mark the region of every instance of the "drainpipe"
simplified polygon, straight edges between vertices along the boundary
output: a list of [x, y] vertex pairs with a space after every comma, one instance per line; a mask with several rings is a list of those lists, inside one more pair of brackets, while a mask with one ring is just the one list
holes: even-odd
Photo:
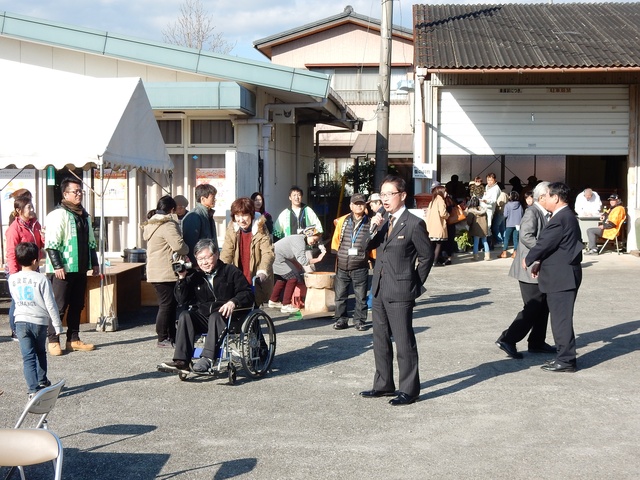
[[[426, 68], [418, 67], [415, 72], [417, 89], [415, 89], [414, 102], [414, 113], [415, 117], [414, 124], [414, 142], [413, 146], [414, 156], [414, 163], [427, 163], [428, 156], [426, 150], [427, 146], [426, 135], [425, 105], [424, 98], [424, 85], [425, 79], [428, 73]], [[425, 181], [421, 179], [420, 183], [420, 192], [416, 191], [415, 193], [424, 193]]]

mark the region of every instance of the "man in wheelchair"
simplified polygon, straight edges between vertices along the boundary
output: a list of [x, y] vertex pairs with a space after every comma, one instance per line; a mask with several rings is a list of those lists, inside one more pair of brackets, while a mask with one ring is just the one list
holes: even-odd
[[227, 326], [227, 320], [238, 308], [251, 308], [254, 304], [254, 295], [251, 287], [240, 269], [232, 265], [223, 263], [219, 258], [219, 250], [212, 239], [202, 239], [195, 245], [194, 252], [199, 269], [178, 271], [178, 279], [175, 289], [175, 297], [180, 305], [190, 305], [189, 309], [179, 315], [173, 361], [165, 363], [164, 366], [181, 370], [189, 370], [194, 348], [195, 341], [202, 333], [207, 333], [203, 350], [201, 356], [191, 368], [195, 373], [205, 373], [209, 371], [218, 355], [217, 341]]

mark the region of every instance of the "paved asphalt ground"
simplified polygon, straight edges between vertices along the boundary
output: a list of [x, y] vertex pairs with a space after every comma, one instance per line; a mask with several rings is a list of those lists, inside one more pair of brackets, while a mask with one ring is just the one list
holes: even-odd
[[[640, 281], [640, 258], [610, 253], [597, 257], [584, 257], [584, 281], [578, 296], [575, 319], [580, 370], [576, 374], [543, 372], [539, 367], [550, 356], [526, 353], [526, 341], [518, 346], [524, 353], [524, 360], [508, 359], [493, 343], [522, 306], [517, 282], [507, 276], [511, 260], [471, 262], [467, 253], [455, 259], [452, 266], [434, 268], [426, 284], [428, 291], [416, 304], [414, 324], [418, 340], [422, 389], [419, 403], [403, 407], [391, 407], [385, 399], [362, 399], [357, 392], [371, 387], [374, 369], [371, 331], [333, 330], [330, 319], [298, 319], [268, 308], [278, 332], [276, 357], [270, 375], [253, 381], [240, 374], [236, 385], [228, 385], [226, 379], [195, 378], [182, 382], [175, 376], [155, 371], [156, 364], [172, 358], [172, 351], [156, 348], [153, 307], [121, 318], [119, 332], [96, 332], [92, 323], [83, 326], [82, 338], [99, 346], [91, 353], [76, 352], [49, 359], [49, 376], [53, 381], [65, 378], [68, 382], [50, 419], [50, 428], [61, 436], [65, 448], [64, 479], [387, 479], [640, 479]], [[18, 344], [9, 340], [6, 301], [0, 317], [0, 390], [0, 426], [12, 427], [27, 401]], [[27, 467], [27, 478], [49, 478], [50, 466]]]

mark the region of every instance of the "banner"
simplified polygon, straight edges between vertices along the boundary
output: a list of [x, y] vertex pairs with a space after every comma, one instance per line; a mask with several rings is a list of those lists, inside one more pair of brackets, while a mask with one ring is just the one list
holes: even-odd
[[[104, 205], [104, 217], [128, 217], [128, 174], [127, 170], [118, 170], [104, 169], [104, 197], [102, 203], [99, 197], [95, 198], [95, 212], [96, 217], [101, 216], [101, 206]], [[100, 192], [102, 186], [99, 169], [94, 169], [94, 188], [96, 192]]]
[[236, 199], [231, 197], [233, 197], [233, 193], [226, 180], [225, 168], [196, 168], [196, 186], [202, 184], [209, 184], [214, 186], [217, 190], [215, 209], [216, 211], [216, 215], [224, 215], [226, 211], [230, 209], [231, 203]]

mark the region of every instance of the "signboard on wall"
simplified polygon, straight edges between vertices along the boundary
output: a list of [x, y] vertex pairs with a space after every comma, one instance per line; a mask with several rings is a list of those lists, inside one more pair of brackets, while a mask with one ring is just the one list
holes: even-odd
[[[104, 169], [104, 198], [102, 203], [99, 198], [95, 202], [95, 206], [96, 216], [101, 216], [101, 206], [104, 205], [104, 217], [128, 217], [128, 174], [127, 170], [118, 170]], [[94, 183], [96, 192], [99, 192], [102, 187], [99, 169], [94, 171]]]
[[36, 180], [35, 169], [4, 169], [0, 169], [0, 174], [1, 214], [2, 226], [8, 226], [9, 216], [14, 208], [14, 199], [10, 196], [16, 191], [25, 188], [31, 192], [33, 196], [33, 204], [36, 205]]
[[225, 211], [230, 209], [231, 203], [235, 200], [232, 185], [229, 185], [230, 182], [226, 181], [226, 168], [196, 168], [196, 185], [205, 184], [212, 184], [217, 190], [215, 209], [217, 213], [215, 213], [224, 215]]
[[434, 178], [435, 165], [423, 163], [424, 164], [417, 164], [413, 163], [413, 178], [422, 179], [430, 179]]

